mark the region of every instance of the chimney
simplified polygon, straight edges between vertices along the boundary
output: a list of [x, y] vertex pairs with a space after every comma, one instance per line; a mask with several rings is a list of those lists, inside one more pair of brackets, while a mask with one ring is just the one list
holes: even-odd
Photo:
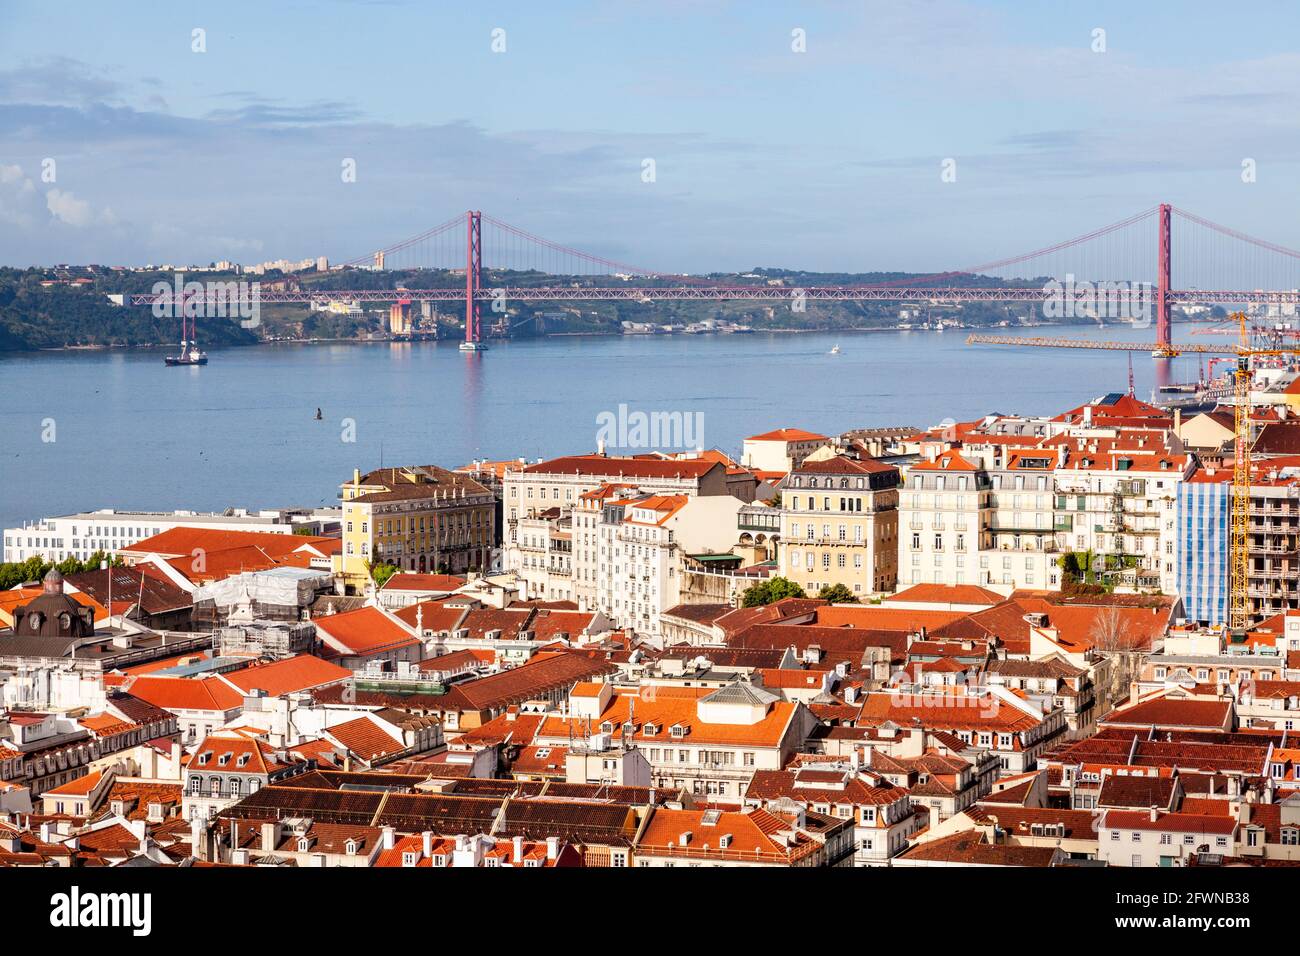
[[[433, 835], [431, 831], [425, 831], [421, 832], [422, 850], [423, 858], [430, 858], [432, 854], [432, 839]], [[386, 829], [391, 831], [391, 827]]]
[[513, 837], [513, 857], [514, 865], [521, 866], [523, 861], [523, 845], [524, 843], [522, 835], [517, 835]]
[[261, 826], [261, 851], [268, 852], [274, 851], [277, 842], [279, 826], [277, 822], [264, 822]]
[[208, 855], [206, 846], [204, 821], [198, 815], [191, 819], [190, 833], [191, 837], [191, 853], [196, 859], [207, 860]]
[[547, 860], [554, 861], [558, 858], [559, 842], [559, 838], [556, 836], [549, 836], [547, 839]]
[[1155, 805], [1151, 805], [1149, 809], [1149, 816], [1150, 822], [1156, 822], [1158, 818], [1158, 809]]
[[382, 835], [381, 837], [383, 849], [388, 850], [393, 849], [395, 841], [395, 832], [393, 826], [384, 826], [381, 831]]

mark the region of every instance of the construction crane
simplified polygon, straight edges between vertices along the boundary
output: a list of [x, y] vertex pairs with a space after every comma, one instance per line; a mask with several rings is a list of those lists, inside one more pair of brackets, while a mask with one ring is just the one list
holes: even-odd
[[[1063, 348], [1156, 353], [1151, 344], [1116, 341], [1096, 341], [1046, 337], [1026, 337], [972, 333], [966, 339], [967, 344], [1005, 345], [1026, 347]], [[1161, 348], [1159, 357], [1175, 357], [1181, 354], [1216, 354], [1237, 355], [1238, 347], [1228, 344], [1194, 345], [1188, 344]]]
[[1234, 417], [1234, 465], [1231, 492], [1229, 572], [1229, 628], [1243, 633], [1252, 621], [1248, 589], [1250, 572], [1249, 525], [1252, 474], [1251, 465], [1251, 413], [1252, 359], [1269, 356], [1300, 356], [1300, 349], [1278, 347], [1259, 348], [1251, 346], [1251, 335], [1258, 330], [1248, 325], [1245, 312], [1236, 312], [1231, 317], [1237, 324], [1239, 338], [1236, 363], [1233, 373]]

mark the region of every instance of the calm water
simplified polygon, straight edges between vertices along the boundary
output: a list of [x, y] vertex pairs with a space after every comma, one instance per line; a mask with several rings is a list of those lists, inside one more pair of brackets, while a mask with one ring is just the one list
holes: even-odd
[[[487, 354], [461, 354], [454, 343], [271, 346], [213, 351], [206, 368], [165, 368], [161, 352], [48, 353], [0, 357], [0, 524], [7, 526], [41, 516], [102, 507], [216, 510], [231, 507], [335, 504], [338, 484], [354, 469], [404, 463], [462, 464], [474, 458], [536, 457], [595, 450], [598, 413], [627, 402], [630, 410], [703, 412], [704, 444], [738, 454], [743, 436], [788, 424], [833, 434], [854, 427], [906, 424], [922, 427], [990, 412], [1054, 413], [1127, 385], [1126, 353], [965, 346], [965, 331], [704, 336], [564, 337], [495, 344]], [[1111, 328], [1040, 330], [1075, 337], [1150, 341], [1151, 331]], [[1133, 355], [1138, 396], [1149, 398], [1158, 364], [1141, 353]], [[1195, 358], [1173, 362], [1174, 380], [1196, 378]], [[355, 442], [344, 442], [344, 418], [355, 420]], [[41, 441], [46, 418], [54, 420], [55, 442]]]

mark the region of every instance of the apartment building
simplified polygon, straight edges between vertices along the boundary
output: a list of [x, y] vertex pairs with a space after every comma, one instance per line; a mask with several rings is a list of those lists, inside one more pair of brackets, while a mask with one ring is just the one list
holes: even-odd
[[1204, 853], [1228, 856], [1234, 853], [1239, 824], [1235, 815], [1217, 813], [1163, 812], [1154, 806], [1146, 810], [1105, 810], [1098, 823], [1098, 858], [1110, 866], [1150, 867], [1183, 865], [1189, 856]]
[[1177, 565], [1179, 488], [1194, 469], [1195, 459], [1192, 455], [1170, 453], [1159, 447], [1109, 448], [1081, 438], [1075, 440], [1056, 467], [1056, 527], [1061, 550], [1093, 554], [1093, 573], [1108, 577], [1122, 590], [1159, 590], [1165, 593], [1177, 593], [1178, 577]]
[[343, 548], [333, 567], [351, 591], [363, 590], [369, 582], [369, 567], [375, 563], [390, 563], [405, 571], [461, 573], [471, 570], [486, 570], [490, 566], [495, 532], [495, 499], [489, 490], [469, 476], [431, 465], [377, 469], [364, 475], [355, 470], [351, 480], [340, 485], [343, 504]]
[[908, 841], [924, 824], [925, 816], [915, 811], [908, 789], [893, 784], [880, 775], [846, 763], [804, 765], [783, 771], [756, 771], [744, 798], [745, 806], [760, 807], [772, 801], [787, 800], [823, 816], [851, 820], [855, 829], [854, 866], [881, 865], [908, 846]]
[[803, 704], [786, 701], [758, 686], [737, 682], [719, 688], [671, 687], [615, 689], [612, 684], [575, 688], [563, 710], [550, 712], [538, 729], [533, 743], [540, 746], [565, 746], [601, 734], [638, 746], [651, 764], [654, 787], [684, 789], [694, 794], [734, 800], [743, 796], [755, 770], [780, 770], [801, 747], [817, 720]]
[[277, 750], [256, 736], [236, 730], [225, 730], [208, 734], [198, 745], [186, 768], [183, 813], [186, 819], [211, 819], [219, 812], [246, 795], [253, 794], [271, 784], [311, 769], [311, 763], [293, 758], [283, 750]]
[[990, 685], [984, 688], [946, 687], [924, 688], [913, 685], [864, 695], [858, 726], [882, 727], [890, 723], [904, 728], [916, 722], [930, 729], [948, 731], [966, 746], [993, 754], [998, 760], [1003, 773], [1020, 773], [1034, 768], [1038, 756], [1068, 731], [1063, 709], [1056, 705], [1051, 694], [1033, 695], [1013, 692], [1002, 686]]
[[[504, 514], [504, 569], [515, 574], [530, 597], [575, 601], [582, 610], [597, 609], [598, 569], [601, 562], [599, 529], [607, 501], [646, 494], [739, 500], [730, 497], [727, 465], [715, 458], [668, 459], [658, 458], [622, 458], [603, 455], [583, 455], [550, 460], [506, 472], [503, 476]], [[709, 547], [728, 547], [735, 541], [735, 513], [728, 536], [718, 538]], [[707, 536], [714, 538], [711, 526]]]
[[1003, 583], [1024, 587], [1025, 567], [1016, 567], [1012, 555], [1005, 555], [995, 562], [991, 528], [993, 517], [992, 483], [987, 471], [952, 448], [932, 460], [919, 462], [908, 469], [905, 485], [899, 496], [899, 555], [898, 582], [900, 586], [929, 583], [957, 585]]
[[727, 547], [735, 540], [736, 518], [744, 502], [730, 496], [693, 497], [685, 495], [651, 494], [605, 501], [595, 528], [596, 550], [595, 606], [619, 627], [627, 628], [652, 641], [661, 637], [660, 613], [681, 603], [683, 557]]
[[804, 460], [783, 481], [779, 531], [783, 553], [780, 563], [782, 574], [800, 584], [810, 594], [825, 586], [842, 584], [863, 597], [893, 590], [897, 584], [899, 469], [873, 459], [838, 456], [820, 460]]
[[854, 845], [852, 822], [809, 812], [792, 805], [789, 813], [754, 807], [738, 812], [715, 809], [654, 808], [638, 838], [634, 851], [636, 867], [810, 867], [851, 865]]
[[649, 492], [708, 496], [728, 494], [726, 466], [719, 461], [700, 458], [688, 459], [635, 458], [590, 454], [564, 457], [537, 463], [505, 472], [502, 477], [505, 523], [506, 570], [517, 569], [517, 546], [520, 519], [535, 517], [555, 507], [564, 512], [574, 509], [582, 495], [606, 485], [637, 487]]
[[758, 471], [779, 472], [789, 472], [800, 464], [810, 454], [828, 442], [827, 436], [796, 428], [787, 427], [748, 437], [743, 442], [742, 462], [744, 466]]
[[518, 565], [515, 571], [522, 599], [574, 600], [572, 515], [559, 508], [550, 508], [532, 517], [520, 518], [516, 530]]

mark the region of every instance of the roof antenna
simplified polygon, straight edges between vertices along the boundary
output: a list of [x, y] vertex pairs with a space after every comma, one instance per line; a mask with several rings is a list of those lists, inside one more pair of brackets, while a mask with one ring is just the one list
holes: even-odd
[[1132, 398], [1135, 394], [1134, 375], [1133, 371], [1132, 354], [1131, 352], [1127, 353], [1128, 361], [1128, 396]]

